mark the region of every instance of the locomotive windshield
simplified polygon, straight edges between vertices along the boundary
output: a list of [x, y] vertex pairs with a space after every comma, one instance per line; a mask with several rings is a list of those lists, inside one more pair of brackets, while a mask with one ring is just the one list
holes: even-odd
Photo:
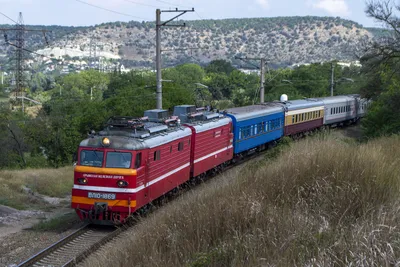
[[127, 152], [107, 152], [106, 163], [106, 168], [130, 168], [132, 159], [132, 154]]
[[80, 154], [80, 165], [85, 166], [101, 167], [103, 162], [103, 158], [104, 152], [100, 151], [90, 150], [82, 150]]

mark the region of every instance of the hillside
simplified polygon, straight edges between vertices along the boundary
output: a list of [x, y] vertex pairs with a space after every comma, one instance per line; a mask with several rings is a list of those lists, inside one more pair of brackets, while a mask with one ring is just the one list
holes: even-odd
[[399, 233], [397, 229], [400, 216], [398, 212], [399, 195], [399, 170], [396, 163], [399, 155], [400, 140], [398, 136], [378, 139], [362, 144], [357, 144], [350, 140], [324, 136], [320, 138], [311, 137], [287, 146], [275, 160], [262, 159], [226, 172], [220, 177], [206, 183], [153, 213], [123, 235], [114, 240], [89, 257], [82, 266], [88, 267], [101, 266], [128, 266], [133, 262], [138, 266], [188, 266], [192, 267], [219, 266], [391, 266], [397, 264], [399, 257]]
[[[163, 28], [162, 35], [162, 50], [172, 50], [194, 48], [189, 50], [167, 51], [163, 52], [163, 65], [167, 66], [190, 61], [199, 63], [205, 63], [217, 58], [227, 59], [239, 64], [241, 62], [233, 60], [235, 56], [264, 56], [268, 58], [272, 65], [281, 66], [303, 63], [326, 61], [333, 59], [355, 61], [357, 52], [364, 43], [380, 33], [376, 28], [368, 30], [355, 22], [339, 18], [327, 17], [276, 17], [267, 18], [181, 21], [186, 22], [187, 28]], [[121, 59], [126, 66], [153, 66], [155, 51], [155, 25], [151, 22], [132, 22], [126, 23], [118, 22], [77, 28], [71, 27], [51, 26], [45, 27], [37, 26], [33, 28], [44, 28], [54, 30], [48, 34], [49, 42], [49, 47], [37, 50], [40, 53], [53, 56], [88, 57], [90, 53], [91, 41], [93, 48], [97, 47], [96, 54], [106, 58]], [[28, 46], [36, 49], [45, 45], [43, 35], [39, 34], [26, 34], [26, 41]], [[5, 54], [4, 47], [0, 47], [0, 54]]]

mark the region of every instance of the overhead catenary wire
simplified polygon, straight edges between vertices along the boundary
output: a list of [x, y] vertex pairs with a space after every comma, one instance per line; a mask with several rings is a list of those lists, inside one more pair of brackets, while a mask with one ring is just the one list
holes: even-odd
[[128, 2], [134, 4], [145, 6], [156, 8], [160, 8], [160, 7], [164, 8], [168, 8], [164, 6], [159, 6], [148, 4], [143, 3], [129, 0], [125, 0], [123, 1]]
[[200, 16], [200, 15], [196, 10], [195, 13], [201, 20], [204, 20], [204, 18]]
[[162, 0], [155, 0], [158, 2], [170, 5], [175, 6], [186, 8], [190, 8], [192, 7], [182, 5], [169, 2]]
[[16, 22], [16, 21], [12, 19], [8, 16], [1, 12], [0, 13], [0, 14], [7, 18], [16, 24], [18, 24], [18, 22]]
[[128, 14], [113, 10], [96, 5], [89, 3], [86, 2], [81, 0], [74, 0], [76, 1], [87, 5], [90, 6], [106, 11], [117, 14], [129, 17], [136, 18], [144, 20], [151, 20], [146, 18], [135, 16]]

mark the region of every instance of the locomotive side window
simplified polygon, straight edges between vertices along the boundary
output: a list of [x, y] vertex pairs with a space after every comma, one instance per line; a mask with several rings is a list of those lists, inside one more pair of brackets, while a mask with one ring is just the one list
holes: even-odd
[[160, 154], [161, 151], [159, 150], [155, 151], [154, 152], [154, 161], [159, 160], [160, 160], [161, 157], [160, 156], [161, 152]]
[[184, 142], [179, 142], [178, 147], [178, 151], [182, 151], [184, 147]]
[[101, 167], [103, 164], [103, 160], [104, 152], [100, 151], [90, 150], [82, 150], [80, 154], [80, 165], [85, 166]]
[[141, 162], [142, 154], [141, 152], [136, 154], [135, 163], [135, 167], [136, 169], [140, 167], [141, 166]]
[[106, 159], [106, 168], [130, 168], [132, 159], [132, 154], [128, 152], [107, 152]]

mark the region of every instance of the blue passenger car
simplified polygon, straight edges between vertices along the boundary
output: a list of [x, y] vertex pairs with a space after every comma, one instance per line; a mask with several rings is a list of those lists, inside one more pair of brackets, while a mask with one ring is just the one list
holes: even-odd
[[282, 104], [278, 103], [266, 103], [262, 104], [227, 109], [224, 113], [231, 118], [233, 122], [234, 143], [234, 153], [238, 154], [248, 150], [253, 149], [283, 137], [284, 121], [284, 108]]

